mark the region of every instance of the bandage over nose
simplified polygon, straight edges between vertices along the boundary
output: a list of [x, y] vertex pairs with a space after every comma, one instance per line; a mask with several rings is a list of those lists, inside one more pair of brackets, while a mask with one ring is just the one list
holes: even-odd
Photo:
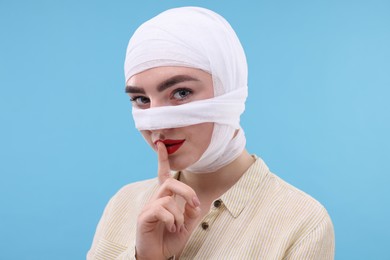
[[247, 93], [247, 67], [245, 55], [237, 36], [227, 21], [219, 15], [207, 9], [195, 7], [184, 7], [169, 10], [162, 13], [141, 25], [130, 39], [127, 50], [125, 64], [125, 71], [126, 83], [133, 75], [149, 69], [162, 66], [179, 66], [200, 69], [211, 74], [213, 79], [214, 97], [209, 99], [195, 101], [176, 106], [170, 106], [141, 109], [134, 107], [132, 112], [136, 127], [140, 130], [153, 130], [182, 127], [207, 122], [214, 122], [214, 128], [210, 144], [199, 160], [185, 170], [198, 173], [215, 171], [231, 162], [241, 154], [245, 147], [245, 135], [240, 126], [240, 115], [244, 112]]
[[240, 129], [239, 119], [245, 108], [244, 102], [247, 96], [246, 88], [241, 88], [213, 98], [196, 101], [176, 106], [167, 106], [145, 109], [139, 109], [134, 106], [132, 112], [136, 127], [139, 130], [155, 130], [160, 129], [181, 127], [208, 122], [212, 122], [224, 125], [227, 125], [235, 129]]

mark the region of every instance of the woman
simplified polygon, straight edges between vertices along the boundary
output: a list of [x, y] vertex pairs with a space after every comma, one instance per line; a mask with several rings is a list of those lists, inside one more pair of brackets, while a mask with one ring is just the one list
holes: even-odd
[[133, 115], [136, 126], [149, 144], [158, 154], [158, 178], [126, 185], [110, 200], [99, 223], [92, 246], [88, 254], [87, 259], [294, 259], [334, 259], [334, 237], [332, 223], [324, 207], [311, 197], [288, 184], [270, 172], [263, 160], [245, 151], [245, 135], [239, 124], [240, 115], [243, 111], [247, 94], [247, 66], [244, 52], [236, 34], [224, 18], [205, 8], [185, 7], [165, 11], [139, 27], [130, 40], [125, 62], [126, 90], [133, 104]]

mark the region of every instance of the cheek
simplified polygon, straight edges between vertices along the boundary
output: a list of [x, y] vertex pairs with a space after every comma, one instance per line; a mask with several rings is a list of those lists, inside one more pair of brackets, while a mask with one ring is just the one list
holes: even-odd
[[195, 139], [197, 139], [202, 150], [206, 150], [209, 145], [210, 144], [214, 126], [214, 123], [203, 123], [198, 125], [197, 126], [195, 130], [194, 128], [194, 134], [199, 137], [197, 138]]
[[206, 125], [207, 133], [208, 134], [204, 136], [208, 136], [206, 138], [206, 148], [208, 147], [211, 141], [211, 139], [213, 132], [214, 127], [214, 123], [205, 123]]

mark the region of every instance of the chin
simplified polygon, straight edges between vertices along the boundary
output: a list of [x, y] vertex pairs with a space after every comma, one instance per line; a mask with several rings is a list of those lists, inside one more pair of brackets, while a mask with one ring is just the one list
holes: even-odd
[[189, 165], [185, 165], [181, 164], [170, 163], [170, 167], [172, 171], [181, 171], [186, 169]]
[[176, 171], [180, 171], [184, 170], [188, 167], [192, 165], [195, 162], [188, 162], [190, 161], [183, 159], [185, 158], [169, 158], [169, 161], [171, 170]]

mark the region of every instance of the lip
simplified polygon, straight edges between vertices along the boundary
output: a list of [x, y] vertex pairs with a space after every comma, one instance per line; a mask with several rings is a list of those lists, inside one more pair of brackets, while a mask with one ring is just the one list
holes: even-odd
[[158, 144], [156, 143], [160, 141], [160, 142], [164, 143], [165, 146], [167, 150], [168, 155], [170, 155], [174, 153], [182, 146], [185, 141], [185, 139], [180, 140], [166, 139], [164, 140], [158, 140], [153, 143]]

